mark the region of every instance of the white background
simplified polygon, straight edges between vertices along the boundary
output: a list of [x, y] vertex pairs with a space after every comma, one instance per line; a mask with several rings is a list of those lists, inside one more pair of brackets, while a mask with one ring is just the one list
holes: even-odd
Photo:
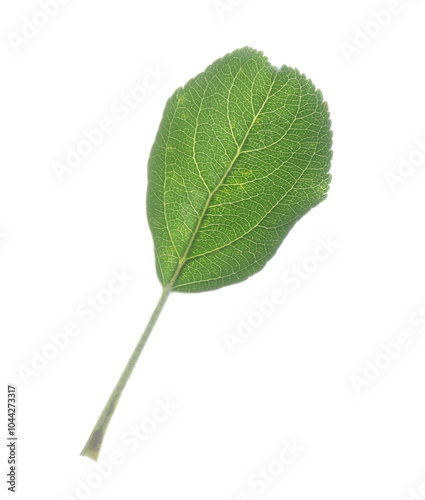
[[[27, 22], [42, 9], [36, 0], [20, 0], [1, 3], [1, 139], [0, 222], [2, 413], [2, 491], [6, 491], [6, 384], [16, 383], [19, 391], [19, 460], [18, 499], [121, 498], [232, 500], [273, 499], [417, 500], [425, 479], [424, 326], [418, 319], [425, 304], [424, 221], [425, 160], [414, 141], [425, 141], [424, 2], [403, 0], [384, 27], [372, 23], [374, 14], [396, 3], [374, 0], [222, 1], [229, 8], [220, 14], [212, 0], [145, 2], [133, 0], [69, 0], [32, 38], [17, 42]], [[153, 248], [145, 214], [146, 162], [168, 96], [220, 56], [246, 44], [263, 51], [274, 65], [296, 66], [317, 84], [329, 103], [334, 131], [333, 180], [328, 199], [299, 222], [265, 270], [241, 284], [201, 295], [172, 295], [131, 379], [110, 426], [99, 461], [106, 461], [112, 452], [120, 452], [121, 462], [100, 485], [92, 460], [78, 456], [161, 292], [154, 270]], [[96, 128], [108, 116], [116, 127], [74, 170], [58, 179], [52, 164], [65, 161], [67, 146], [75, 147], [83, 138], [83, 130]], [[87, 324], [76, 312], [79, 305], [102, 290], [111, 281], [111, 271], [124, 269], [135, 279]], [[267, 300], [276, 288], [288, 297], [231, 354], [223, 335], [236, 335], [240, 322], [259, 318], [255, 302]], [[120, 441], [122, 435], [152, 416], [159, 397], [177, 407], [135, 452]], [[24, 378], [21, 373], [50, 342], [49, 333], [60, 333], [71, 320], [82, 329], [42, 370]], [[112, 103], [141, 83], [147, 73], [157, 68], [167, 75], [126, 118], [111, 109]], [[261, 492], [248, 482], [261, 468], [277, 470], [283, 440], [294, 441], [305, 451]], [[405, 330], [411, 342], [357, 392], [352, 375], [363, 376], [365, 360], [387, 362], [383, 347]], [[319, 239], [330, 239], [340, 245], [321, 263], [312, 260]], [[310, 270], [296, 291], [281, 279], [294, 273], [294, 265], [305, 265]], [[387, 176], [412, 155], [415, 168], [406, 167], [393, 190]], [[97, 488], [77, 490], [77, 484], [88, 481]], [[356, 29], [374, 32], [368, 42]], [[344, 54], [349, 43], [356, 53]]]

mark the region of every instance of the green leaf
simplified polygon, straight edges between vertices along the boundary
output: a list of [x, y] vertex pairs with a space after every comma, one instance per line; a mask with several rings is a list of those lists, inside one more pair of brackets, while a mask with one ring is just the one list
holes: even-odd
[[298, 70], [287, 67], [275, 68], [261, 52], [247, 47], [235, 51], [218, 60], [172, 95], [167, 104], [151, 153], [148, 166], [147, 213], [154, 241], [158, 276], [163, 286], [169, 285], [176, 292], [198, 292], [215, 289], [242, 281], [260, 270], [275, 253], [294, 224], [313, 207], [325, 199], [331, 178], [330, 173], [332, 135], [328, 110], [320, 91]]
[[172, 291], [195, 292], [210, 290], [242, 281], [260, 270], [275, 253], [293, 225], [306, 213], [325, 198], [329, 187], [332, 137], [328, 110], [320, 91], [298, 71], [285, 66], [279, 69], [272, 67], [263, 53], [244, 47], [216, 61], [202, 73], [177, 90], [168, 101], [149, 159], [147, 205], [148, 218], [154, 241], [158, 275], [163, 286], [162, 294], [135, 348], [97, 421], [81, 454], [96, 461], [108, 427], [120, 398], [166, 302]]

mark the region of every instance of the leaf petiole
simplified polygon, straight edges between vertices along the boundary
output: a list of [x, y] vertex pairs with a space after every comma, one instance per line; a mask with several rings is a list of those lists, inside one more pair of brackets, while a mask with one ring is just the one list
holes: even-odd
[[125, 368], [107, 402], [94, 427], [90, 436], [81, 453], [81, 456], [85, 456], [95, 461], [97, 461], [103, 441], [106, 432], [121, 396], [142, 352], [168, 298], [171, 292], [172, 286], [172, 282], [164, 287], [159, 300], [147, 324], [145, 329], [138, 342]]

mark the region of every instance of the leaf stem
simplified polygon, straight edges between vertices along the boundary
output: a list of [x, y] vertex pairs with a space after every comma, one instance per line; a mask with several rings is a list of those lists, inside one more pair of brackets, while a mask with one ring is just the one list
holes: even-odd
[[104, 437], [115, 410], [126, 385], [134, 369], [146, 343], [156, 323], [167, 300], [171, 292], [172, 282], [164, 287], [159, 300], [142, 335], [133, 352], [121, 376], [118, 381], [97, 421], [89, 438], [80, 455], [90, 458], [95, 461], [97, 461]]

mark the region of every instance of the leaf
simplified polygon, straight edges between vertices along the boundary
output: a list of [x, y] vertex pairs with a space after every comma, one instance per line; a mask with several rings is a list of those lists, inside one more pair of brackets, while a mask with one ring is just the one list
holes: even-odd
[[97, 460], [108, 427], [124, 389], [171, 292], [199, 292], [214, 289], [242, 281], [260, 270], [275, 253], [294, 224], [313, 207], [325, 199], [329, 187], [332, 137], [328, 110], [320, 91], [295, 69], [284, 66], [279, 69], [273, 67], [262, 53], [250, 48], [242, 48], [216, 61], [202, 73], [177, 90], [168, 101], [151, 153], [148, 166], [147, 213], [154, 241], [158, 276], [163, 286], [162, 294], [139, 341], [97, 421], [81, 455]]
[[313, 207], [325, 199], [331, 178], [330, 173], [332, 135], [328, 110], [321, 94], [308, 79], [297, 70], [284, 66], [279, 69], [273, 67], [261, 52], [247, 47], [235, 51], [216, 61], [204, 71], [175, 92], [168, 102], [150, 155], [148, 171], [147, 214], [154, 241], [158, 276], [163, 286], [170, 284], [175, 292], [198, 292], [215, 289], [242, 281], [260, 270], [275, 253], [293, 225]]

